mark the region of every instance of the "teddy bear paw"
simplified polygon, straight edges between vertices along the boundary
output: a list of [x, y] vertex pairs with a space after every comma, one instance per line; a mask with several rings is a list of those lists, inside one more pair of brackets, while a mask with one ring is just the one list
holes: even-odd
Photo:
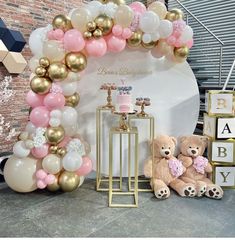
[[170, 196], [170, 192], [169, 188], [160, 188], [162, 189], [158, 189], [158, 190], [154, 192], [156, 197], [156, 198], [161, 199], [165, 199], [169, 197]]
[[221, 199], [223, 196], [223, 191], [221, 187], [216, 185], [212, 185], [214, 184], [210, 185], [207, 188], [205, 195], [210, 198], [217, 199]]
[[207, 187], [206, 183], [201, 182], [199, 183], [198, 181], [197, 190], [197, 196], [199, 197], [203, 197], [201, 196], [205, 195], [207, 188]]
[[195, 197], [196, 193], [196, 191], [195, 187], [191, 184], [187, 184], [183, 189], [183, 195], [181, 196], [188, 197]]

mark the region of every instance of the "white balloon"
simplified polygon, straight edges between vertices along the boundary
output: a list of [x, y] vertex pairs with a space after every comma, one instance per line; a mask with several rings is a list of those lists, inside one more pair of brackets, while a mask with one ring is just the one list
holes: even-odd
[[68, 171], [74, 171], [78, 170], [81, 166], [83, 161], [82, 160], [82, 156], [80, 156], [77, 152], [71, 151], [73, 152], [69, 152], [63, 157], [62, 162], [64, 169]]
[[73, 8], [73, 10], [72, 8], [68, 14], [68, 18], [70, 19], [74, 11], [78, 9], [79, 8]]
[[101, 2], [97, 1], [92, 1], [88, 3], [86, 7], [90, 12], [93, 18], [97, 17], [101, 12], [102, 11], [100, 11], [103, 4]]
[[78, 119], [78, 115], [76, 110], [74, 108], [67, 106], [63, 108], [62, 118], [61, 123], [63, 127], [71, 126], [76, 124]]
[[52, 118], [54, 117], [50, 118], [49, 123], [50, 126], [54, 127], [58, 127], [61, 123], [60, 119], [56, 118]]
[[36, 55], [34, 56], [29, 60], [28, 64], [31, 71], [34, 72], [37, 66], [38, 68], [39, 64], [39, 61], [40, 57]]
[[52, 110], [50, 113], [50, 117], [52, 118], [56, 118], [61, 119], [62, 117], [62, 112], [60, 110], [56, 109], [57, 110]]
[[69, 126], [64, 127], [65, 133], [65, 135], [71, 137], [75, 136], [78, 132], [79, 128], [78, 129], [78, 125], [76, 122], [76, 124]]
[[160, 23], [159, 29], [159, 33], [161, 37], [162, 38], [166, 38], [170, 36], [172, 34], [173, 30], [173, 26], [172, 22], [171, 22], [168, 20], [161, 20]]
[[49, 27], [43, 28], [45, 27], [43, 27], [35, 29], [30, 35], [29, 40], [29, 45], [31, 52], [35, 55], [42, 56], [43, 43], [46, 38], [47, 30], [48, 32]]
[[26, 157], [30, 154], [30, 150], [26, 148], [24, 141], [19, 141], [15, 143], [13, 147], [13, 152], [16, 157], [22, 158]]
[[34, 134], [36, 131], [36, 126], [30, 122], [28, 122], [25, 129], [29, 134]]
[[77, 90], [78, 83], [76, 82], [70, 82], [62, 81], [64, 82], [60, 82], [59, 84], [61, 87], [63, 91], [63, 95], [68, 96], [70, 96], [74, 94]]
[[154, 33], [158, 29], [160, 22], [160, 20], [157, 14], [156, 14], [152, 11], [146, 11], [145, 13], [141, 15], [140, 19], [139, 26], [142, 31], [146, 33]]
[[79, 81], [81, 77], [80, 73], [76, 73], [71, 71], [68, 73], [67, 79], [66, 77], [66, 82], [70, 82]]
[[159, 32], [154, 32], [156, 33], [152, 33], [151, 36], [152, 41], [156, 41], [160, 39], [160, 35]]
[[101, 12], [110, 17], [110, 18], [114, 18], [115, 13], [118, 7], [118, 5], [114, 4], [116, 3], [110, 2], [106, 4], [103, 4], [102, 8], [101, 6]]
[[144, 33], [142, 37], [142, 41], [145, 43], [150, 43], [152, 40], [152, 38], [150, 34], [146, 33]]
[[181, 37], [180, 35], [180, 40], [184, 43], [185, 43], [191, 39], [192, 39], [193, 35], [193, 31], [191, 27], [187, 25], [183, 31]]

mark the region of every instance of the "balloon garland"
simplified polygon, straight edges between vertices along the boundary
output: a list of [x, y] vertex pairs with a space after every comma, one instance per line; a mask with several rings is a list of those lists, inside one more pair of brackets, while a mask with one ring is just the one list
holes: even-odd
[[19, 192], [28, 192], [45, 188], [51, 191], [56, 191], [60, 189], [64, 191], [73, 191], [82, 184], [84, 178], [92, 169], [92, 161], [88, 156], [91, 148], [78, 133], [77, 123], [78, 115], [74, 108], [79, 104], [80, 97], [78, 92], [76, 92], [78, 83], [88, 63], [87, 57], [101, 57], [110, 52], [121, 52], [127, 47], [136, 49], [141, 48], [148, 49], [155, 58], [164, 57], [176, 63], [180, 63], [185, 61], [193, 44], [193, 32], [190, 26], [186, 25], [183, 12], [179, 9], [173, 9], [168, 12], [164, 4], [157, 1], [150, 4], [147, 9], [141, 2], [133, 2], [128, 6], [121, 0], [111, 1], [93, 1], [80, 8], [72, 9], [68, 16], [60, 14], [53, 19], [52, 25], [34, 30], [31, 34], [29, 40], [30, 49], [34, 55], [29, 62], [29, 66], [32, 71], [30, 78], [30, 89], [25, 99], [31, 108], [28, 123], [24, 131], [19, 135], [19, 141], [14, 144], [13, 151], [14, 155], [7, 161], [4, 171], [5, 180], [12, 189]]

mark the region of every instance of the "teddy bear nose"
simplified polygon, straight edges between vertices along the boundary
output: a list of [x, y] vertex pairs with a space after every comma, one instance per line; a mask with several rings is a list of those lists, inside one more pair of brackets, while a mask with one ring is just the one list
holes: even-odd
[[192, 154], [195, 154], [197, 152], [195, 150], [191, 150]]
[[165, 151], [165, 153], [167, 156], [170, 152], [169, 151]]

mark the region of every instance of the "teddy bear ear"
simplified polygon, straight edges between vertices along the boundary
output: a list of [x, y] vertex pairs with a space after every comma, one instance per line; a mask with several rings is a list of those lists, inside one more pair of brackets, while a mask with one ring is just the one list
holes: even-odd
[[177, 142], [177, 139], [175, 137], [171, 137], [171, 139], [174, 143], [176, 146]]
[[202, 140], [205, 145], [205, 148], [208, 144], [209, 138], [205, 136], [201, 136], [200, 138], [201, 142]]
[[180, 137], [179, 138], [179, 142], [182, 143], [188, 138], [186, 136], [182, 136]]

